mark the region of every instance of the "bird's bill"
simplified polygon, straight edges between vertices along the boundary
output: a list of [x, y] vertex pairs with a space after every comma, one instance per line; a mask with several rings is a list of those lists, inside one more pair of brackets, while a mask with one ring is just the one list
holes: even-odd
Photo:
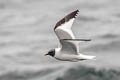
[[49, 55], [47, 54], [43, 55], [45, 56]]

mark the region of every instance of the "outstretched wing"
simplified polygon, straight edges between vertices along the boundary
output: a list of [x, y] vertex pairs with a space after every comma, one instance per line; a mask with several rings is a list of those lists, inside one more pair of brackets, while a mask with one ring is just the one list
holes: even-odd
[[61, 42], [62, 47], [61, 51], [63, 51], [63, 53], [74, 54], [78, 55], [79, 53], [79, 43], [85, 41], [92, 41], [89, 39], [62, 39], [61, 41], [60, 39], [60, 44]]
[[74, 11], [66, 16], [58, 22], [57, 23], [54, 29], [54, 30], [56, 34], [59, 39], [75, 39], [73, 32], [71, 31], [71, 27], [79, 11], [77, 10], [75, 11]]

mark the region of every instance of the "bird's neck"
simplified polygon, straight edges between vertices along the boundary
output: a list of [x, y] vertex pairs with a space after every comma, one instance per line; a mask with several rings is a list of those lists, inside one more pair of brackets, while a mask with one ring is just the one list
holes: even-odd
[[58, 53], [60, 52], [61, 48], [59, 47], [60, 48], [55, 48], [55, 52]]

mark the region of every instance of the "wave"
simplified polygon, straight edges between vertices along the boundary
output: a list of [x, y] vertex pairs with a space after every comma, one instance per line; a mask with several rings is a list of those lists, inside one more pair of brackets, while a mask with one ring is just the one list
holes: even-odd
[[100, 51], [98, 52], [107, 52], [105, 51], [110, 52], [119, 52], [120, 50], [119, 49], [120, 45], [120, 41], [119, 40], [116, 40], [112, 41], [108, 43], [107, 42], [106, 40], [106, 44], [99, 44], [93, 45], [89, 47], [84, 49], [84, 50], [88, 51], [92, 51], [96, 52]]
[[88, 22], [92, 22], [100, 20], [94, 17], [85, 16], [81, 16], [77, 18], [79, 21]]
[[115, 34], [104, 34], [106, 35], [99, 36], [97, 37], [104, 39], [111, 39], [120, 38], [120, 36]]
[[35, 71], [34, 70], [28, 71], [15, 71], [9, 72], [5, 74], [0, 76], [0, 80], [28, 80], [36, 78], [41, 78], [45, 77], [49, 75], [59, 69], [57, 68], [53, 69], [55, 68], [51, 69], [50, 67], [50, 69], [46, 69]]
[[96, 68], [83, 66], [79, 66], [79, 67], [75, 69], [76, 68], [72, 68], [68, 69], [62, 77], [59, 77], [55, 80], [119, 80], [120, 76], [120, 71], [119, 71], [112, 69], [106, 70], [108, 69], [103, 69], [97, 70]]
[[[30, 70], [32, 71], [16, 71], [10, 72], [6, 74], [0, 76], [0, 80], [37, 80], [35, 79], [40, 80], [42, 79], [47, 80], [53, 80], [52, 76], [53, 78], [54, 76], [54, 80], [119, 80], [120, 76], [120, 72], [119, 70], [111, 69], [104, 69], [106, 68], [99, 69], [99, 70], [94, 67], [90, 67], [89, 65], [89, 67], [84, 65], [81, 65], [76, 68], [74, 67], [70, 67], [69, 69], [62, 71], [62, 74], [65, 74], [61, 76], [61, 73], [57, 72], [58, 71], [61, 69], [57, 68], [47, 69], [35, 71]], [[51, 79], [50, 76], [52, 74], [54, 73], [56, 74], [52, 75]]]

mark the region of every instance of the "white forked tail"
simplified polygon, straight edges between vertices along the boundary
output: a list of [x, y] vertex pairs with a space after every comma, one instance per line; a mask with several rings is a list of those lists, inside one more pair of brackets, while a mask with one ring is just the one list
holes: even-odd
[[80, 58], [87, 60], [96, 60], [95, 57], [97, 56], [92, 56], [88, 55], [80, 54]]

